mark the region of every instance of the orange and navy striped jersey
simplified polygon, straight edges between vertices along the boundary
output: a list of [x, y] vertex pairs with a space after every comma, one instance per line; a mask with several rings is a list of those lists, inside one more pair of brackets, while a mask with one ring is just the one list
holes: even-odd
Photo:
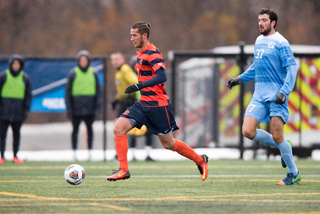
[[[166, 69], [166, 66], [162, 55], [158, 49], [151, 43], [146, 49], [137, 51], [137, 63], [136, 67], [139, 75], [138, 80], [141, 84], [142, 83], [151, 79], [157, 75], [157, 71], [161, 68]], [[163, 82], [159, 84], [141, 89], [141, 96], [139, 101], [141, 105], [149, 107], [165, 106], [169, 105], [169, 97], [165, 91], [166, 88]]]

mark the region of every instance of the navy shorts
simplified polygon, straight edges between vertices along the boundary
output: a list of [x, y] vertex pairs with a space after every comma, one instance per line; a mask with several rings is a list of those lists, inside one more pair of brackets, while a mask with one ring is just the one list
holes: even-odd
[[173, 116], [172, 108], [170, 104], [168, 106], [152, 107], [146, 107], [142, 106], [139, 102], [135, 102], [135, 104], [133, 105], [122, 114], [121, 117], [125, 117], [132, 120], [137, 124], [136, 127], [140, 129], [142, 125], [145, 125], [150, 132], [154, 134], [162, 134], [164, 135], [169, 133], [172, 131], [179, 129], [179, 128], [176, 124], [175, 120]]

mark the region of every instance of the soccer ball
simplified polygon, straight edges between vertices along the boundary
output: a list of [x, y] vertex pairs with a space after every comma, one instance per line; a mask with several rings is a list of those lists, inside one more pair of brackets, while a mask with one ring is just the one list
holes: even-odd
[[78, 185], [82, 183], [85, 177], [85, 170], [80, 165], [76, 164], [71, 164], [73, 165], [69, 165], [65, 170], [64, 175], [65, 179], [69, 184], [74, 185]]

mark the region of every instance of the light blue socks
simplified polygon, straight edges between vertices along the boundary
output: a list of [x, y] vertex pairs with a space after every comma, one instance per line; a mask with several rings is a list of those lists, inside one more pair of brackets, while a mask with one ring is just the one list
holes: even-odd
[[279, 148], [281, 155], [288, 167], [288, 173], [293, 173], [293, 175], [296, 175], [298, 172], [298, 170], [296, 166], [293, 158], [292, 149], [288, 142], [285, 140], [278, 145], [275, 142], [272, 137], [272, 135], [265, 131], [260, 129], [257, 129], [257, 131], [256, 135], [253, 139], [253, 140], [272, 146]]
[[271, 146], [278, 147], [278, 146], [275, 142], [272, 137], [272, 135], [265, 131], [260, 129], [257, 129], [257, 131], [256, 136], [252, 139], [254, 140]]
[[292, 149], [288, 142], [285, 140], [279, 144], [278, 147], [281, 153], [281, 155], [288, 167], [288, 173], [293, 173], [293, 175], [297, 175], [298, 174], [298, 170], [296, 166], [293, 158]]

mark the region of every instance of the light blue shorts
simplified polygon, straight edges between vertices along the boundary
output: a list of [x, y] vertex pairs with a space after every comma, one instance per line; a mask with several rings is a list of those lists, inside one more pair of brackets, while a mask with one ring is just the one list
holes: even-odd
[[275, 103], [274, 101], [260, 102], [254, 99], [252, 99], [249, 104], [246, 110], [245, 116], [249, 116], [254, 118], [260, 122], [260, 123], [264, 124], [269, 121], [271, 117], [281, 117], [284, 123], [285, 125], [287, 121], [289, 116], [289, 110], [287, 106], [287, 102], [284, 104], [280, 105]]

